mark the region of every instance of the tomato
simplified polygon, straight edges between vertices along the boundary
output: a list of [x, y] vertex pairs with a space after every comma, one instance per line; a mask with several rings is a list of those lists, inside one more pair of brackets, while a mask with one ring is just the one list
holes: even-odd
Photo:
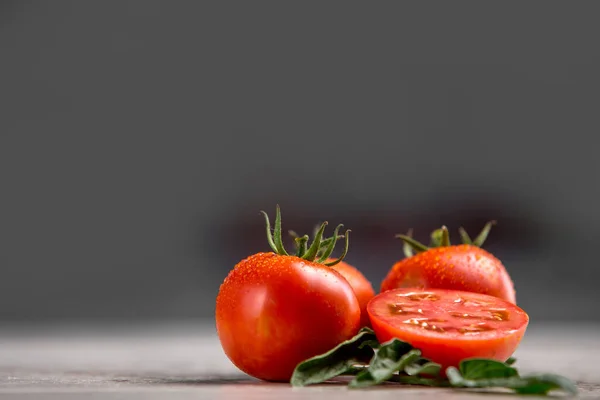
[[426, 247], [407, 236], [398, 235], [412, 246], [419, 253], [414, 255], [408, 251], [407, 257], [395, 263], [382, 282], [381, 287], [382, 292], [396, 288], [414, 287], [419, 288], [434, 288], [469, 291], [494, 296], [516, 304], [516, 295], [513, 283], [506, 269], [499, 259], [480, 247], [489, 231], [490, 224], [488, 224], [481, 235], [474, 241], [470, 240], [464, 231], [461, 232], [466, 244], [456, 245], [450, 245], [447, 239], [447, 229], [442, 228], [442, 232], [446, 237], [445, 243], [439, 242], [433, 244], [440, 247]]
[[[339, 261], [332, 258], [328, 258], [324, 261], [329, 263], [333, 269], [340, 273], [349, 283], [353, 289], [360, 305], [361, 311], [361, 327], [366, 326], [370, 327], [370, 322], [366, 308], [369, 301], [374, 297], [375, 293], [374, 289], [370, 281], [363, 275], [361, 271], [344, 261]], [[332, 240], [337, 240], [344, 237], [343, 235], [340, 236], [334, 236], [323, 241], [321, 248], [318, 252], [318, 257], [327, 252], [327, 245]], [[296, 247], [298, 248], [302, 241], [298, 234], [290, 230], [290, 234], [296, 241]], [[315, 236], [319, 232], [320, 226], [316, 226], [314, 231]]]
[[366, 309], [369, 301], [375, 296], [375, 292], [371, 283], [358, 269], [349, 264], [344, 261], [342, 261], [331, 267], [342, 275], [350, 284], [358, 300], [361, 311], [361, 318], [360, 322], [361, 326], [370, 326], [370, 320]]
[[346, 247], [340, 259], [327, 263], [315, 261], [318, 251], [322, 246], [322, 236], [326, 223], [324, 223], [307, 250], [306, 246], [307, 238], [302, 237], [298, 255], [287, 255], [281, 241], [281, 216], [278, 208], [273, 237], [266, 214], [268, 240], [275, 252], [254, 254], [238, 263], [230, 272], [220, 287], [216, 302], [215, 318], [218, 336], [225, 353], [235, 366], [251, 376], [268, 381], [289, 381], [295, 367], [300, 362], [327, 351], [356, 334], [360, 326], [360, 306], [352, 287], [342, 275], [328, 265], [341, 261], [348, 249], [348, 233], [346, 233]]
[[522, 309], [512, 303], [495, 297], [472, 292], [438, 289], [419, 289], [405, 288], [391, 290], [377, 295], [368, 303], [368, 312], [377, 338], [381, 343], [397, 338], [421, 350], [423, 357], [441, 364], [444, 371], [447, 366], [458, 366], [460, 361], [467, 358], [484, 358], [505, 361], [513, 354], [520, 342], [528, 325], [529, 317]]

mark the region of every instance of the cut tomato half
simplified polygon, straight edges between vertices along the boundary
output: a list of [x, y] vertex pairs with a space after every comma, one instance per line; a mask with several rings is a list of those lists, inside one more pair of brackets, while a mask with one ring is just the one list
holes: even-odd
[[461, 360], [469, 358], [486, 358], [505, 362], [514, 352], [522, 339], [530, 319], [524, 310], [513, 304], [492, 296], [469, 292], [438, 289], [418, 289], [404, 288], [387, 291], [376, 296], [369, 302], [367, 309], [372, 325], [378, 339], [381, 343], [397, 338], [421, 350], [424, 357], [441, 364], [444, 369], [449, 366], [457, 366]]

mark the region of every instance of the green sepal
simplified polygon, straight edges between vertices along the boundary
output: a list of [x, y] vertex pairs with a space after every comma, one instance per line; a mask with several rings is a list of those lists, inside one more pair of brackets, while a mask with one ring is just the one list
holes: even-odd
[[[340, 224], [335, 228], [334, 233], [329, 243], [329, 244], [321, 254], [317, 262], [321, 263], [325, 261], [332, 253], [336, 244], [339, 230], [343, 227], [343, 224]], [[319, 250], [317, 250], [317, 255], [319, 254]]]
[[349, 248], [349, 242], [350, 234], [351, 230], [347, 230], [344, 236], [345, 236], [345, 244], [344, 249], [342, 253], [336, 260], [326, 263], [323, 264], [327, 266], [332, 266], [337, 264], [340, 263], [344, 259], [348, 252]]
[[295, 238], [296, 245], [297, 249], [297, 257], [298, 257], [302, 258], [306, 252], [307, 250], [307, 243], [309, 239], [308, 235], [303, 235], [305, 236]]
[[281, 214], [279, 204], [276, 207], [276, 216], [274, 229], [273, 240], [278, 254], [285, 255], [289, 255], [285, 249], [283, 245], [282, 239], [281, 224]]
[[431, 237], [430, 247], [441, 247], [450, 246], [450, 241], [449, 234], [448, 230], [446, 226], [442, 226], [441, 228], [437, 229], [432, 232]]
[[471, 245], [473, 244], [472, 240], [469, 235], [463, 227], [459, 227], [459, 233], [461, 237], [462, 243], [465, 244]]
[[[412, 229], [409, 230], [407, 234], [398, 234], [394, 236], [403, 240], [403, 251], [406, 258], [410, 258], [416, 253], [424, 252], [432, 248], [451, 246], [449, 231], [445, 225], [440, 228], [435, 230], [431, 233], [429, 247], [412, 238]], [[479, 247], [483, 245], [488, 236], [492, 226], [496, 224], [496, 221], [489, 221], [475, 239], [473, 240], [462, 226], [458, 228], [462, 243]]]
[[496, 224], [496, 221], [491, 221], [487, 223], [479, 234], [473, 241], [473, 245], [479, 247], [481, 247], [484, 243], [487, 238], [492, 227], [492, 226]]
[[411, 237], [407, 235], [399, 234], [398, 234], [394, 236], [399, 239], [403, 240], [404, 244], [410, 246], [411, 250], [417, 253], [423, 252], [429, 250], [429, 248], [421, 243], [415, 240]]
[[[343, 260], [347, 254], [349, 247], [349, 229], [343, 234], [339, 235], [339, 230], [344, 226], [341, 224], [337, 226], [332, 237], [324, 238], [324, 231], [329, 222], [325, 221], [320, 226], [315, 233], [314, 238], [309, 248], [307, 243], [310, 239], [308, 235], [301, 236], [292, 230], [287, 231], [294, 240], [296, 251], [296, 256], [303, 259], [323, 264], [329, 266], [335, 265]], [[268, 215], [265, 211], [261, 211], [265, 219], [267, 241], [272, 250], [277, 254], [282, 255], [289, 255], [284, 246], [282, 236], [282, 230], [281, 213], [279, 205], [277, 205], [275, 223], [272, 231]], [[332, 254], [339, 238], [345, 238], [345, 247], [340, 257], [332, 262], [324, 263]]]

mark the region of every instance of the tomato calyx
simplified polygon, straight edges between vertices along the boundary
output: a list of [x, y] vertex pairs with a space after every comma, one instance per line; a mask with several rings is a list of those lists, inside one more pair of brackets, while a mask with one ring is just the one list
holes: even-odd
[[[339, 232], [336, 230], [332, 236], [327, 238], [322, 239], [319, 249], [317, 252], [316, 258], [321, 258], [325, 253], [325, 257], [330, 257], [331, 253], [327, 253], [329, 247], [332, 241], [335, 241], [346, 238], [344, 234], [336, 234]], [[306, 242], [307, 235], [301, 236], [293, 230], [288, 230], [288, 234], [294, 239], [294, 241], [297, 253], [299, 250], [299, 246]], [[313, 236], [316, 237], [321, 227], [322, 223], [318, 223], [313, 230]], [[335, 263], [338, 263], [337, 259]]]
[[[451, 245], [448, 228], [444, 226], [433, 231], [430, 236], [430, 242], [428, 246], [416, 240], [412, 236], [412, 228], [405, 234], [398, 234], [394, 236], [400, 239], [404, 242], [403, 251], [406, 258], [412, 257], [416, 253], [424, 252], [432, 248], [441, 247], [447, 247]], [[485, 225], [479, 234], [473, 240], [462, 226], [459, 228], [459, 232], [461, 239], [461, 243], [478, 247], [482, 247], [488, 236], [492, 226], [496, 224], [496, 220], [492, 220], [485, 224]]]
[[[344, 225], [340, 223], [335, 229], [332, 237], [325, 238], [324, 233], [329, 221], [324, 221], [316, 232], [310, 246], [308, 244], [311, 238], [307, 235], [299, 236], [292, 231], [290, 233], [294, 238], [296, 246], [296, 256], [305, 260], [320, 263], [330, 267], [343, 261], [349, 249], [349, 237], [350, 229], [346, 230], [343, 235], [339, 235], [339, 231]], [[283, 244], [282, 235], [281, 212], [278, 204], [276, 207], [276, 216], [272, 232], [270, 221], [268, 215], [265, 211], [261, 211], [265, 218], [267, 239], [270, 246], [276, 254], [290, 256]], [[337, 242], [341, 238], [345, 238], [345, 245], [342, 254], [336, 259], [332, 261], [326, 262], [334, 250]]]

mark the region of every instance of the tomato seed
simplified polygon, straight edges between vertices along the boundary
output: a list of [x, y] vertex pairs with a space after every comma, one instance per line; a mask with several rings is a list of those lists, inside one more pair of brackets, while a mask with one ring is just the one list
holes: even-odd
[[422, 293], [410, 292], [412, 293], [400, 294], [396, 295], [400, 297], [405, 297], [413, 301], [418, 301], [425, 300], [436, 301], [440, 299], [439, 296], [433, 293]]
[[491, 310], [486, 310], [491, 314], [494, 319], [501, 321], [508, 321], [509, 319], [509, 313], [507, 310], [501, 309], [495, 309]]
[[459, 332], [463, 334], [476, 334], [482, 332], [494, 330], [495, 329], [485, 324], [478, 324], [476, 325], [474, 324], [469, 326], [463, 327], [458, 329]]

